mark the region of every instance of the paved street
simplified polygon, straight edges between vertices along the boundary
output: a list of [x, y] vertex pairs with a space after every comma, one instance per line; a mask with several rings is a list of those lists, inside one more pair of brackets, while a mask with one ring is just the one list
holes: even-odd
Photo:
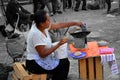
[[[119, 49], [120, 43], [120, 15], [115, 17], [107, 17], [106, 14], [106, 9], [94, 10], [81, 11], [81, 10], [78, 12], [74, 12], [74, 11], [70, 9], [69, 11], [69, 9], [67, 10], [63, 14], [55, 15], [54, 14], [53, 18], [51, 16], [51, 20], [54, 20], [52, 19], [55, 18], [57, 22], [68, 21], [78, 20], [83, 22], [86, 23], [87, 27], [87, 29], [91, 31], [91, 32], [88, 36], [88, 41], [94, 41], [105, 40], [109, 42], [109, 47], [114, 47], [115, 49], [115, 54], [119, 70], [120, 72], [120, 47]], [[71, 65], [70, 68], [69, 76], [70, 80], [79, 80], [78, 67], [78, 61], [70, 58]], [[8, 56], [5, 45], [5, 38], [0, 35], [0, 60], [3, 64], [5, 62], [5, 58]], [[103, 66], [104, 70], [104, 80], [120, 80], [120, 75], [116, 77], [117, 76], [111, 76], [111, 71], [107, 63], [106, 62]], [[32, 12], [32, 7], [31, 5], [28, 5], [24, 6], [24, 7]], [[8, 63], [12, 62], [11, 61], [11, 59], [10, 59]], [[11, 78], [9, 75], [9, 80], [11, 80]]]

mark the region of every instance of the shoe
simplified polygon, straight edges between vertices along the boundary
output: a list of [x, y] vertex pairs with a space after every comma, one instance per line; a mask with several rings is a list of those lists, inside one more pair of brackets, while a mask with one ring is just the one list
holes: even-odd
[[50, 15], [51, 16], [55, 15], [51, 12]]
[[75, 13], [76, 12], [80, 11], [78, 9], [74, 9]]
[[71, 7], [72, 6], [68, 6], [67, 9], [70, 9]]
[[82, 8], [82, 10], [88, 10], [86, 8]]
[[108, 14], [105, 16], [113, 18], [117, 16], [110, 14]]
[[63, 12], [58, 10], [57, 13], [59, 14], [63, 14], [61, 13]]

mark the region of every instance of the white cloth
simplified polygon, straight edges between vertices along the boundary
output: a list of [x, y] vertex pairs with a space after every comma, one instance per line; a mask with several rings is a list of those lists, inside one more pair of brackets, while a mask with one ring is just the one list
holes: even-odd
[[115, 60], [115, 55], [113, 54], [104, 54], [106, 55], [101, 55], [101, 63], [103, 63]]
[[[55, 50], [55, 52], [54, 56], [59, 59], [63, 59], [68, 57], [68, 47], [67, 49], [68, 44], [66, 43], [60, 46], [60, 47]], [[56, 42], [52, 44], [52, 46], [56, 45], [58, 42]]]
[[118, 68], [116, 61], [115, 54], [113, 53], [114, 54], [109, 54], [101, 55], [101, 63], [103, 63], [108, 62], [111, 69], [112, 74], [118, 74], [119, 73]]
[[111, 66], [112, 75], [113, 74], [118, 74], [119, 73], [118, 68], [118, 66], [115, 59], [114, 61], [110, 62], [113, 64], [109, 66]]

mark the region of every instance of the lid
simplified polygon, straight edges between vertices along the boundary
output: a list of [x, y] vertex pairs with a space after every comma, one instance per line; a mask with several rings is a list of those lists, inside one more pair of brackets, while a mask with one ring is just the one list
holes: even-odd
[[85, 38], [89, 33], [90, 35], [90, 31], [84, 31], [76, 30], [78, 31], [70, 32], [69, 31], [70, 35], [71, 35], [75, 38]]

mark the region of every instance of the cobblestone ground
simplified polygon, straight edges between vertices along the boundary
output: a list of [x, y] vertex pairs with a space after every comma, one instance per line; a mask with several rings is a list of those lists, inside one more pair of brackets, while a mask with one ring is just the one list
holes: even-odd
[[[119, 48], [120, 44], [120, 36], [119, 38], [120, 32], [120, 17], [119, 15], [115, 17], [107, 17], [105, 11], [106, 13], [106, 9], [103, 9], [99, 10], [95, 10], [91, 11], [93, 10], [82, 11], [80, 10], [79, 12], [75, 12], [72, 10], [68, 10], [62, 14], [53, 16], [52, 18], [51, 16], [51, 20], [53, 20], [53, 18], [55, 18], [57, 22], [78, 20], [83, 22], [87, 24], [87, 28], [92, 32], [90, 33], [92, 34], [88, 35], [88, 41], [90, 41], [97, 40], [95, 41], [101, 40], [105, 40], [109, 42], [109, 46], [115, 48], [115, 52], [116, 58], [118, 64], [119, 72], [120, 70], [120, 63], [119, 64], [118, 62], [120, 62], [120, 53], [119, 54], [120, 50]], [[78, 61], [74, 59], [69, 58], [71, 63], [70, 68], [69, 76], [70, 80], [81, 80], [79, 79], [78, 68]], [[0, 34], [0, 60], [1, 62], [5, 62], [5, 58], [8, 56], [5, 45], [5, 38], [3, 38]], [[111, 71], [107, 63], [106, 62], [103, 66], [104, 70], [104, 80], [120, 80], [120, 76], [115, 76], [111, 75]], [[28, 5], [24, 7], [29, 10], [30, 9], [32, 8], [29, 7], [33, 7], [31, 5]], [[10, 57], [10, 59], [9, 62], [6, 63], [10, 63], [12, 61]], [[10, 75], [8, 80], [11, 80], [11, 75]], [[70, 39], [73, 40], [73, 39], [69, 34]], [[33, 10], [30, 10], [31, 11]]]

